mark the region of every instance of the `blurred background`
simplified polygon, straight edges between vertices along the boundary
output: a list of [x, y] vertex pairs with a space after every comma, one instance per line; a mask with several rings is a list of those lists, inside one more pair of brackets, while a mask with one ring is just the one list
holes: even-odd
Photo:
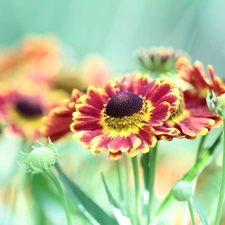
[[[0, 50], [4, 50], [16, 46], [28, 34], [39, 35], [52, 34], [60, 41], [66, 58], [81, 61], [90, 53], [96, 53], [102, 56], [114, 72], [113, 76], [121, 76], [125, 73], [137, 68], [134, 58], [135, 51], [140, 48], [149, 49], [154, 46], [164, 46], [184, 51], [191, 57], [192, 61], [199, 60], [205, 65], [212, 64], [217, 75], [225, 79], [225, 1], [221, 0], [210, 1], [206, 0], [197, 0], [193, 1], [187, 0], [115, 0], [111, 1], [97, 0], [90, 1], [86, 0], [79, 1], [73, 0], [41, 0], [37, 1], [31, 0], [0, 0]], [[97, 196], [104, 192], [104, 187], [98, 185], [101, 181], [100, 172], [105, 171], [109, 180], [115, 180], [114, 173], [115, 166], [111, 162], [106, 165], [100, 164], [106, 160], [105, 156], [94, 157], [89, 151], [83, 151], [82, 147], [76, 146], [79, 156], [77, 160], [77, 152], [74, 152], [74, 141], [71, 145], [68, 141], [67, 151], [61, 154], [60, 163], [66, 166], [69, 162], [70, 166], [65, 170], [69, 175], [78, 178], [79, 185], [92, 196]], [[159, 155], [159, 165], [158, 170], [159, 178], [156, 183], [162, 196], [166, 195], [176, 180], [192, 166], [196, 152], [189, 151], [197, 146], [199, 139], [194, 144], [188, 140], [175, 140], [175, 145], [162, 144], [162, 150]], [[218, 190], [219, 170], [213, 163], [200, 178], [199, 189], [197, 189], [199, 200], [203, 205], [203, 209], [207, 212], [209, 199], [214, 199]], [[13, 156], [12, 145], [17, 145], [18, 140], [11, 142], [11, 138], [0, 141], [0, 161], [1, 165], [0, 172], [0, 186], [6, 187], [5, 179], [11, 172], [11, 166], [14, 164], [13, 171], [18, 170], [18, 166], [15, 162], [18, 156]], [[49, 215], [47, 224], [62, 224], [58, 217], [63, 216], [60, 200], [57, 205], [55, 202], [48, 202], [49, 206], [43, 205]], [[44, 225], [43, 221], [32, 221], [35, 213], [24, 217], [23, 202], [18, 203], [19, 211], [14, 225], [23, 224], [26, 219], [26, 224]], [[0, 207], [0, 218], [4, 218], [4, 201], [7, 197], [4, 190], [0, 195], [1, 202]], [[101, 201], [107, 197], [102, 195], [101, 198], [94, 198], [97, 202], [109, 208], [107, 201]], [[11, 181], [7, 180], [13, 193], [17, 191], [17, 187], [12, 187]], [[181, 148], [187, 149], [185, 158]], [[5, 224], [0, 221], [0, 225], [11, 224], [8, 219]], [[208, 174], [214, 175], [214, 180], [208, 178]], [[83, 159], [89, 165], [84, 167]], [[37, 193], [35, 202], [41, 194]], [[92, 177], [94, 169], [96, 175]], [[45, 203], [46, 196], [42, 196]], [[171, 165], [175, 160], [177, 164]], [[29, 209], [29, 202], [26, 209]], [[205, 188], [206, 181], [208, 186]], [[37, 180], [34, 186], [38, 184]]]
[[103, 55], [116, 71], [125, 72], [133, 68], [133, 64], [132, 57], [135, 50], [141, 47], [148, 48], [155, 46], [170, 46], [177, 50], [181, 49], [185, 51], [191, 56], [193, 61], [200, 60], [205, 64], [212, 64], [217, 74], [221, 76], [225, 77], [225, 71], [224, 67], [225, 57], [225, 16], [224, 12], [225, 4], [223, 0], [210, 1], [208, 0], [184, 1], [176, 0], [118, 0], [110, 1], [96, 0], [92, 1], [84, 0], [80, 1], [72, 0], [41, 0], [37, 1], [31, 0], [0, 0], [1, 7], [0, 20], [0, 46], [3, 47], [15, 44], [19, 40], [20, 40], [28, 33], [38, 34], [49, 33], [53, 33], [61, 40], [68, 55], [75, 55], [79, 59], [83, 58], [87, 53], [94, 52]]

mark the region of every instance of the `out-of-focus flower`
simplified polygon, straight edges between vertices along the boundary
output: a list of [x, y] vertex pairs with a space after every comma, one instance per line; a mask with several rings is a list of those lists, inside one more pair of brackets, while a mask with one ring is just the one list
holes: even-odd
[[[74, 133], [73, 137], [85, 147], [91, 150], [93, 154], [97, 154], [101, 152], [109, 152], [109, 157], [114, 160], [119, 159], [123, 152], [127, 152], [132, 158], [140, 151], [144, 153], [149, 152], [149, 146], [154, 146], [156, 143], [155, 130], [159, 127], [163, 125], [164, 121], [170, 117], [170, 112], [175, 110], [179, 103], [179, 92], [177, 88], [174, 88], [170, 81], [163, 81], [159, 79], [151, 81], [148, 75], [143, 75], [136, 73], [125, 75], [121, 82], [117, 81], [109, 82], [102, 88], [97, 88], [90, 85], [86, 94], [81, 96], [76, 106], [76, 110], [73, 114], [74, 121], [71, 125], [71, 129]], [[170, 133], [174, 132], [171, 128]]]
[[[190, 90], [185, 90], [184, 92], [180, 91], [180, 96], [182, 96], [180, 104], [177, 110], [171, 113], [170, 118], [162, 125], [168, 128], [175, 128], [179, 130], [179, 135], [178, 133], [177, 138], [181, 138], [194, 139], [199, 135], [206, 135], [211, 129], [216, 128], [220, 126], [222, 122], [221, 118], [214, 113], [208, 109], [205, 99], [200, 97], [197, 92]], [[164, 138], [169, 139], [168, 134], [164, 135], [159, 135], [158, 138], [163, 140]]]
[[71, 94], [74, 89], [77, 89], [81, 91], [86, 89], [87, 88], [87, 84], [85, 84], [84, 77], [83, 79], [81, 72], [80, 74], [79, 68], [72, 68], [66, 67], [68, 68], [62, 68], [62, 70], [56, 75], [54, 80], [51, 85], [52, 88], [54, 89], [58, 89], [63, 90], [70, 94]]
[[225, 91], [225, 83], [222, 79], [215, 75], [213, 67], [210, 65], [208, 65], [208, 71], [210, 78], [210, 80], [206, 74], [206, 73], [205, 69], [203, 65], [200, 61], [196, 61], [193, 66], [191, 65], [190, 65], [186, 67], [182, 67], [181, 72], [181, 78], [193, 86], [199, 94], [201, 96], [204, 98], [207, 96], [207, 92], [211, 92], [213, 90], [214, 92], [217, 96], [222, 95]]
[[86, 56], [81, 64], [80, 69], [80, 73], [83, 78], [83, 80], [86, 85], [86, 87], [91, 84], [96, 86], [100, 86], [107, 82], [111, 76], [112, 72], [109, 66], [105, 60], [104, 59], [104, 58], [99, 55], [95, 54], [91, 54]]
[[11, 83], [7, 85], [7, 83], [1, 83], [0, 104], [0, 115], [5, 121], [8, 128], [15, 133], [25, 137], [26, 138], [33, 140], [40, 137], [39, 129], [42, 122], [43, 116], [47, 114], [52, 108], [56, 106], [64, 99], [69, 96], [65, 92], [53, 91], [49, 89], [46, 85], [42, 84], [36, 84], [32, 82], [16, 81], [18, 82]]
[[36, 81], [52, 82], [55, 76], [61, 68], [62, 64], [62, 50], [58, 41], [55, 36], [46, 34], [47, 35], [42, 35], [38, 36], [34, 35], [29, 35], [23, 39], [21, 45], [19, 49], [20, 54], [22, 55], [23, 59], [25, 74]]
[[1, 77], [8, 79], [18, 79], [18, 77], [22, 77], [27, 80], [28, 79], [33, 80], [36, 82], [45, 82], [49, 83], [54, 79], [55, 75], [61, 67], [62, 61], [62, 51], [60, 47], [59, 42], [54, 36], [50, 35], [29, 35], [24, 38], [18, 45], [12, 49], [7, 49], [0, 54], [0, 73]]
[[162, 47], [156, 48], [158, 47], [154, 47], [149, 50], [143, 50], [145, 49], [140, 50], [136, 53], [136, 57], [138, 61], [139, 64], [143, 70], [147, 72], [151, 72], [153, 74], [160, 74], [164, 75], [175, 74], [179, 69], [188, 64], [190, 64], [190, 60], [188, 56], [182, 52], [176, 52], [171, 48], [166, 48]]
[[23, 56], [25, 60], [30, 61], [35, 61], [39, 60], [52, 59], [53, 61], [61, 57], [61, 50], [59, 42], [56, 37], [52, 35], [47, 34], [45, 35], [27, 35], [21, 42], [19, 50]]
[[7, 77], [11, 76], [13, 72], [13, 68], [16, 68], [18, 65], [18, 61], [22, 60], [21, 59], [21, 58], [17, 51], [6, 49], [5, 50], [1, 50], [0, 55], [0, 77], [1, 79]]
[[100, 86], [107, 82], [109, 78], [112, 74], [111, 70], [108, 65], [103, 58], [99, 55], [92, 54], [87, 56], [86, 56], [84, 60], [79, 64], [73, 62], [73, 64], [65, 64], [61, 69], [56, 75], [51, 85], [53, 89], [62, 89], [66, 91], [70, 94], [71, 94], [73, 89], [77, 89], [81, 91], [82, 91], [86, 90], [89, 85]]
[[70, 100], [64, 100], [63, 104], [57, 107], [52, 109], [49, 113], [49, 115], [44, 118], [44, 124], [41, 128], [41, 133], [46, 137], [50, 137], [51, 141], [56, 141], [70, 132], [71, 132], [70, 127], [71, 122], [72, 124], [72, 113], [74, 112], [76, 103], [78, 99], [81, 95], [82, 93], [75, 89], [74, 89], [71, 96]]

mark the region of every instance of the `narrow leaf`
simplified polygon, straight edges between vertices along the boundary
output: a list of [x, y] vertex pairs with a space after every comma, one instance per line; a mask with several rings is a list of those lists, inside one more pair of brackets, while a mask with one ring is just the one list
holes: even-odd
[[98, 225], [96, 224], [105, 225], [118, 225], [117, 221], [106, 213], [103, 209], [99, 206], [89, 197], [73, 182], [67, 177], [61, 169], [58, 163], [56, 163], [55, 166], [59, 174], [60, 179], [64, 185], [68, 193], [72, 200], [77, 206], [88, 220], [90, 221], [92, 225]]
[[201, 221], [203, 225], [208, 225], [208, 224], [207, 220], [202, 211], [200, 206], [194, 197], [195, 196], [192, 196], [193, 202], [198, 213]]
[[104, 178], [104, 176], [102, 173], [102, 178], [103, 182], [108, 198], [109, 201], [111, 206], [112, 211], [114, 215], [119, 223], [120, 224], [127, 225], [131, 225], [130, 217], [129, 219], [127, 216], [126, 217], [123, 211], [119, 205], [120, 204], [116, 201], [108, 187], [106, 182]]

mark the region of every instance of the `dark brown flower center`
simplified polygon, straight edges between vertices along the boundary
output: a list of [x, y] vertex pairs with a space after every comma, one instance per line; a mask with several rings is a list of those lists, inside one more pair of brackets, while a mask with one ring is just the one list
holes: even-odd
[[26, 117], [30, 117], [30, 118], [34, 117], [41, 116], [43, 115], [43, 111], [39, 103], [33, 99], [22, 99], [24, 100], [19, 100], [16, 104], [16, 108], [18, 112], [22, 115]]
[[143, 103], [143, 99], [136, 94], [131, 92], [120, 92], [113, 96], [109, 101], [106, 107], [106, 114], [109, 116], [116, 118], [122, 118], [126, 116], [131, 116], [134, 114], [139, 112], [142, 108]]

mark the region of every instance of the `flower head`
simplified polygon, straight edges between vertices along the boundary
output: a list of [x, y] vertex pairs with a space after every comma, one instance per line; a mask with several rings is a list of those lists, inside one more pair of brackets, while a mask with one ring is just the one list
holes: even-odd
[[7, 79], [13, 78], [16, 79], [23, 77], [24, 80], [33, 80], [36, 82], [45, 82], [50, 83], [54, 78], [56, 73], [60, 70], [62, 62], [62, 54], [60, 46], [58, 40], [54, 36], [48, 35], [34, 36], [36, 35], [29, 35], [24, 38], [19, 44], [12, 49], [7, 49], [0, 54], [0, 72], [3, 77]]
[[[179, 103], [179, 96], [178, 89], [173, 87], [171, 82], [158, 79], [153, 81], [146, 75], [136, 74], [127, 74], [121, 82], [117, 81], [107, 83], [103, 88], [98, 88], [91, 86], [87, 89], [87, 94], [81, 96], [76, 106], [76, 110], [73, 114], [74, 121], [71, 125], [71, 129], [74, 133], [73, 137], [81, 143], [86, 148], [91, 149], [93, 154], [97, 154], [101, 152], [109, 152], [109, 157], [116, 160], [121, 157], [123, 152], [127, 152], [132, 157], [136, 155], [140, 151], [144, 153], [149, 152], [149, 146], [153, 146], [156, 144], [155, 129], [160, 126], [169, 118], [171, 111], [175, 110]], [[170, 133], [174, 132], [171, 128]]]
[[[180, 91], [182, 97], [181, 102], [177, 110], [173, 112], [168, 120], [163, 124], [167, 129], [171, 128], [175, 128], [179, 130], [179, 134], [175, 137], [180, 138], [195, 139], [199, 135], [206, 135], [211, 129], [216, 128], [220, 126], [222, 122], [221, 118], [214, 113], [208, 109], [205, 99], [200, 97], [197, 92], [190, 90], [185, 90], [184, 92]], [[165, 139], [163, 138], [169, 139], [169, 133], [164, 135], [159, 135], [157, 139]], [[174, 137], [172, 135], [171, 139]]]
[[27, 167], [23, 168], [26, 172], [34, 174], [38, 174], [43, 172], [48, 169], [55, 164], [59, 156], [58, 150], [55, 147], [49, 138], [49, 143], [46, 147], [43, 143], [39, 142], [37, 143], [41, 146], [35, 147], [37, 146], [33, 146], [33, 149], [29, 154], [21, 152], [22, 159], [26, 166]]
[[144, 70], [144, 71], [159, 74], [166, 74], [166, 75], [175, 73], [178, 69], [180, 69], [185, 63], [185, 65], [190, 63], [189, 57], [188, 57], [182, 52], [175, 52], [172, 48], [168, 48], [160, 47], [158, 48], [154, 47], [149, 50], [139, 50], [136, 55], [138, 61], [140, 65]]
[[10, 86], [5, 83], [1, 87], [0, 100], [0, 114], [6, 123], [7, 129], [15, 134], [20, 135], [31, 140], [34, 140], [40, 137], [40, 131], [39, 131], [42, 121], [43, 116], [47, 114], [50, 110], [59, 104], [60, 100], [64, 99], [67, 95], [63, 92], [57, 92], [52, 91], [45, 85], [38, 85], [32, 82], [25, 82], [18, 81], [15, 83], [10, 82]]

